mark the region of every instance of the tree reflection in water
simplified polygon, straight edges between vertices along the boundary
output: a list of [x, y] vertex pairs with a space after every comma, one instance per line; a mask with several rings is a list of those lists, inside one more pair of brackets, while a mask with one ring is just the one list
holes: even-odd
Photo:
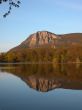
[[0, 71], [6, 72], [10, 73], [19, 77], [30, 87], [36, 90], [41, 92], [45, 92], [58, 88], [70, 89], [81, 90], [82, 88], [82, 65], [78, 64], [3, 64], [5, 65], [0, 65]]

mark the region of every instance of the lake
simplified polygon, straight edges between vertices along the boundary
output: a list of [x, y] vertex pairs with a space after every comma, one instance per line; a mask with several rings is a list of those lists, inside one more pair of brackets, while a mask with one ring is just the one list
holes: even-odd
[[37, 64], [0, 64], [0, 110], [82, 110], [82, 65], [78, 64]]

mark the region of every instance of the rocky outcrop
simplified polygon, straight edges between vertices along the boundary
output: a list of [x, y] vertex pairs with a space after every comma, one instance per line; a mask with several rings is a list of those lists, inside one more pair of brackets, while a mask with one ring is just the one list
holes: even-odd
[[22, 42], [20, 46], [23, 47], [27, 47], [31, 48], [40, 47], [45, 46], [43, 47], [49, 46], [54, 47], [58, 47], [64, 45], [64, 46], [73, 45], [81, 44], [82, 42], [82, 34], [80, 33], [65, 34], [59, 35], [46, 31], [40, 31], [38, 32], [37, 32], [31, 35], [23, 42]]
[[34, 34], [30, 35], [29, 39], [28, 37], [24, 42], [23, 41], [21, 45], [31, 47], [36, 47], [45, 46], [49, 46], [50, 45], [55, 46], [55, 38], [56, 40], [58, 36], [52, 33], [45, 31], [41, 31], [43, 32], [38, 32]]

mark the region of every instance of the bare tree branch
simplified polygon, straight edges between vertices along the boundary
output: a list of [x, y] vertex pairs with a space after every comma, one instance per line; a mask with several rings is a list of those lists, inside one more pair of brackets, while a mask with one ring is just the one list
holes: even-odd
[[3, 13], [3, 17], [5, 17], [10, 14], [11, 11], [13, 7], [19, 8], [20, 6], [20, 2], [21, 4], [20, 0], [0, 0], [0, 4], [3, 4], [4, 2], [8, 2], [9, 6], [9, 7], [8, 11], [4, 14]]

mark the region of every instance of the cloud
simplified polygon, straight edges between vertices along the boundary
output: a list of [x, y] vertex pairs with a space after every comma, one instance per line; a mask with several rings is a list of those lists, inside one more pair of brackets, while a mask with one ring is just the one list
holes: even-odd
[[56, 5], [58, 5], [66, 8], [75, 10], [80, 11], [82, 11], [82, 2], [78, 0], [77, 1], [73, 0], [75, 1], [71, 0], [72, 1], [68, 0], [70, 1], [62, 0], [57, 0], [56, 3]]

